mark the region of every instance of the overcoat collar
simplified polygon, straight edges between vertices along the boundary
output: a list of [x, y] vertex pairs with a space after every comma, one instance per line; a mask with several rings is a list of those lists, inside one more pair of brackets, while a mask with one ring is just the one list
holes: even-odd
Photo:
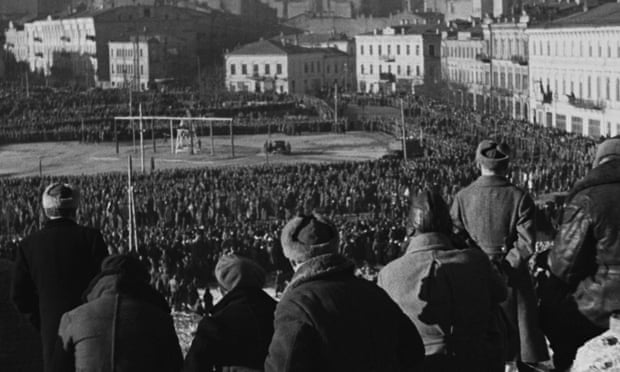
[[55, 219], [51, 219], [46, 221], [44, 226], [47, 227], [67, 226], [76, 225], [77, 223], [73, 220], [69, 218], [59, 218]]
[[566, 199], [566, 203], [576, 195], [579, 192], [585, 189], [600, 185], [620, 183], [620, 160], [613, 160], [600, 165], [593, 169], [581, 180], [576, 183]]
[[413, 236], [410, 238], [406, 253], [406, 254], [430, 250], [448, 250], [453, 248], [451, 241], [444, 235], [440, 233], [424, 233], [419, 235]]
[[311, 281], [328, 277], [339, 274], [349, 274], [352, 276], [354, 272], [354, 263], [343, 256], [339, 254], [325, 254], [313, 258], [302, 264], [293, 276], [286, 290], [289, 291], [304, 283]]
[[504, 176], [492, 175], [487, 175], [489, 176], [483, 175], [485, 176], [479, 176], [479, 178], [474, 182], [476, 186], [485, 187], [490, 187], [503, 186], [510, 185], [510, 183]]

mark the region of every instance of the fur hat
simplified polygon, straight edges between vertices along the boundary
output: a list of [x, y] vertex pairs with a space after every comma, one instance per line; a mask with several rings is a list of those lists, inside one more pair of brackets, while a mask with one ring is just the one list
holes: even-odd
[[239, 287], [262, 288], [265, 283], [265, 272], [259, 265], [250, 259], [244, 258], [233, 254], [221, 256], [215, 268], [215, 276], [220, 286], [226, 290], [229, 291]]
[[617, 136], [606, 140], [598, 145], [593, 166], [596, 167], [599, 165], [600, 161], [607, 157], [612, 156], [620, 157], [620, 136]]
[[485, 168], [491, 170], [498, 170], [507, 167], [510, 157], [510, 149], [505, 143], [499, 144], [491, 140], [483, 140], [478, 146], [476, 152], [476, 161], [480, 163]]
[[51, 183], [44, 191], [42, 197], [42, 205], [47, 216], [51, 218], [64, 216], [68, 212], [74, 211], [78, 208], [80, 197], [79, 190], [72, 185], [59, 183]]
[[325, 254], [337, 252], [339, 241], [339, 235], [338, 231], [333, 223], [319, 214], [311, 214], [313, 215], [295, 217], [287, 223], [283, 229], [281, 236], [281, 243], [285, 257], [296, 262], [304, 262], [314, 257]]

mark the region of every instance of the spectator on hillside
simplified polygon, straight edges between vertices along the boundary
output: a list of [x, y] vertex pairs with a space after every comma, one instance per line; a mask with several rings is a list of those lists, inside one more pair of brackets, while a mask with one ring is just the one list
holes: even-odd
[[105, 371], [130, 372], [141, 371], [178, 372], [182, 367], [182, 355], [168, 305], [163, 297], [149, 285], [149, 273], [139, 260], [129, 255], [114, 255], [106, 258], [101, 265], [101, 271], [92, 281], [85, 294], [87, 302], [63, 315], [58, 331], [58, 339], [54, 356], [54, 372]]
[[48, 220], [43, 229], [33, 234], [23, 241], [17, 253], [15, 275], [12, 294], [13, 301], [21, 312], [28, 315], [36, 328], [40, 330], [43, 351], [44, 371], [51, 371], [51, 363], [59, 322], [62, 314], [81, 304], [81, 296], [90, 281], [99, 271], [100, 264], [107, 254], [106, 246], [99, 231], [78, 225], [75, 221], [80, 195], [78, 189], [68, 184], [54, 183], [45, 188], [42, 198], [42, 205]]
[[600, 144], [597, 150], [592, 170], [581, 180], [576, 183], [567, 198], [557, 237], [549, 255], [549, 264], [551, 276], [544, 285], [541, 308], [543, 325], [554, 352], [553, 359], [557, 371], [565, 371], [570, 367], [578, 349], [584, 342], [608, 330], [611, 313], [620, 310], [620, 137], [615, 137]]
[[262, 371], [273, 332], [273, 320], [276, 302], [261, 289], [265, 283], [265, 274], [262, 268], [252, 260], [234, 255], [225, 255], [219, 260], [215, 269], [215, 274], [223, 297], [200, 322], [190, 349], [185, 360], [184, 372], [196, 372], [218, 370]]
[[354, 276], [354, 266], [352, 262], [337, 253], [339, 241], [338, 232], [333, 224], [317, 214], [292, 218], [283, 229], [281, 239], [284, 253], [295, 269], [295, 273], [276, 309], [275, 320], [275, 332], [265, 364], [266, 372], [309, 371], [341, 372], [346, 371], [417, 371], [424, 358], [423, 344], [414, 325], [384, 291], [372, 283]]
[[457, 234], [468, 236], [481, 248], [505, 275], [508, 281], [509, 296], [502, 306], [509, 320], [517, 331], [509, 340], [506, 357], [506, 361], [514, 367], [515, 363], [521, 371], [529, 371], [527, 364], [536, 364], [548, 359], [547, 346], [538, 322], [536, 297], [527, 264], [530, 257], [535, 252], [535, 223], [534, 218], [535, 206], [530, 196], [506, 179], [510, 156], [508, 146], [484, 139], [479, 145], [476, 151], [476, 161], [481, 173], [480, 177], [467, 187], [457, 193], [452, 206], [451, 215]]
[[502, 346], [503, 339], [498, 321], [501, 302], [505, 300], [507, 291], [504, 281], [491, 265], [486, 255], [477, 248], [457, 249], [451, 241], [452, 232], [449, 210], [441, 196], [434, 192], [425, 191], [413, 198], [408, 222], [413, 232], [409, 240], [406, 254], [383, 267], [378, 277], [378, 282], [409, 317], [420, 332], [426, 351], [424, 371], [431, 372], [455, 371], [472, 372], [499, 372], [504, 370]]

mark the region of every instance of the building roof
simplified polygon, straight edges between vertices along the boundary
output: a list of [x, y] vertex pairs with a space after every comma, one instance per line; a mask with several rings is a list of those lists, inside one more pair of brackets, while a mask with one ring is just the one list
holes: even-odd
[[323, 48], [307, 48], [292, 44], [287, 42], [283, 43], [279, 40], [275, 40], [260, 40], [259, 41], [244, 45], [228, 53], [228, 55], [282, 55], [297, 54], [320, 53], [324, 53]]
[[330, 42], [337, 41], [348, 41], [350, 40], [347, 36], [343, 34], [325, 33], [300, 33], [287, 35], [285, 37], [286, 40], [293, 41], [303, 44], [317, 44]]
[[579, 12], [563, 18], [547, 23], [541, 23], [533, 28], [556, 28], [579, 27], [589, 26], [590, 27], [620, 26], [620, 3], [615, 2], [613, 3], [607, 3], [584, 12]]
[[387, 27], [384, 29], [377, 29], [375, 34], [375, 31], [362, 34], [363, 35], [372, 36], [376, 35], [379, 36], [384, 35], [384, 31], [388, 28], [394, 29], [394, 33], [385, 36], [413, 35], [418, 34], [418, 35], [425, 34], [437, 34], [438, 31], [440, 36], [441, 31], [448, 30], [446, 26], [442, 24], [431, 25], [427, 24], [407, 24], [405, 25], [396, 25]]

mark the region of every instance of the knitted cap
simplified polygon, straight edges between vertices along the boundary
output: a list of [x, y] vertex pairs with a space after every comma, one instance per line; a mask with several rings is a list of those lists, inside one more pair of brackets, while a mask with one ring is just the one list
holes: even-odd
[[612, 156], [620, 156], [620, 135], [606, 140], [598, 145], [593, 166], [596, 167], [599, 165], [600, 161], [607, 157]]
[[221, 256], [217, 264], [215, 270], [215, 276], [220, 286], [228, 291], [232, 290], [238, 287], [262, 288], [265, 283], [265, 272], [259, 265], [250, 259], [244, 258], [233, 254]]
[[106, 257], [101, 264], [101, 274], [105, 275], [114, 274], [120, 274], [140, 280], [144, 282], [148, 283], [150, 279], [150, 275], [144, 264], [137, 258], [133, 256], [125, 254], [118, 254]]
[[318, 214], [314, 214], [309, 216], [302, 216], [296, 217], [289, 221], [283, 229], [281, 237], [281, 242], [284, 255], [289, 259], [298, 262], [304, 262], [319, 255], [337, 252], [339, 241], [339, 234], [334, 224], [329, 220]]
[[42, 197], [42, 205], [48, 217], [61, 217], [62, 215], [61, 211], [67, 211], [76, 210], [79, 204], [80, 196], [79, 190], [72, 185], [59, 183], [51, 183], [44, 191]]
[[509, 154], [511, 149], [505, 144], [498, 144], [494, 141], [490, 140], [483, 140], [478, 146], [476, 152], [476, 160], [485, 168], [492, 170], [497, 170], [507, 166], [510, 158]]

